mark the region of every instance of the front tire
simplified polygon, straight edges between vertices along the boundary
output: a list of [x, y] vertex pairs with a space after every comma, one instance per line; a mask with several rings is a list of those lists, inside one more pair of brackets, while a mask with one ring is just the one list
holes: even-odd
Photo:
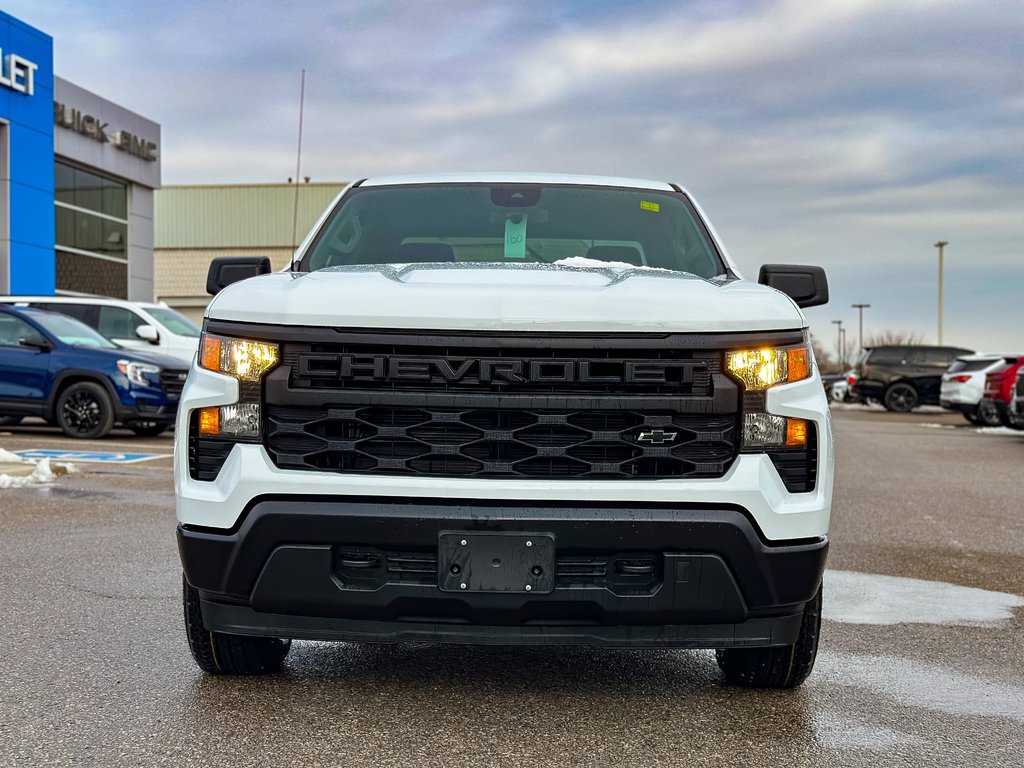
[[283, 661], [290, 649], [291, 641], [272, 638], [244, 636], [215, 632], [206, 629], [203, 623], [198, 592], [188, 584], [183, 576], [183, 607], [185, 628], [191, 653], [201, 670], [211, 675], [254, 675], [278, 672]]
[[807, 678], [813, 669], [818, 649], [821, 622], [822, 590], [820, 585], [816, 595], [805, 607], [797, 642], [793, 645], [759, 648], [729, 648], [716, 650], [716, 658], [727, 684], [744, 687], [785, 689], [799, 687]]
[[883, 404], [887, 410], [894, 412], [907, 413], [916, 408], [919, 403], [919, 397], [916, 388], [907, 382], [898, 382], [889, 386], [886, 390], [883, 399]]
[[94, 382], [82, 381], [68, 386], [59, 396], [56, 404], [55, 417], [57, 424], [68, 437], [85, 439], [96, 439], [106, 436], [114, 426], [114, 411], [110, 396], [102, 385]]

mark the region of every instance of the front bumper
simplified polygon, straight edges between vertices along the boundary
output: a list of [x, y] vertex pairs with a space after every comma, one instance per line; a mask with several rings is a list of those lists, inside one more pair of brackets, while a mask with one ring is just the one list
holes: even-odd
[[133, 404], [120, 403], [116, 409], [116, 419], [119, 423], [128, 424], [143, 422], [154, 422], [168, 424], [175, 422], [178, 411], [178, 401], [161, 401], [136, 397]]
[[[821, 581], [828, 545], [823, 536], [777, 546], [766, 543], [743, 509], [728, 506], [577, 504], [524, 504], [371, 498], [346, 500], [280, 496], [255, 500], [233, 532], [219, 532], [183, 525], [178, 528], [179, 550], [187, 581], [199, 591], [205, 626], [214, 631], [304, 639], [384, 641], [411, 640], [464, 643], [573, 644], [631, 647], [717, 647], [782, 645], [795, 642], [804, 605], [813, 598]], [[451, 592], [440, 589], [438, 534], [448, 531], [544, 533], [554, 536], [557, 566], [553, 589], [544, 595], [515, 592]], [[621, 562], [649, 564], [649, 572], [620, 571]], [[352, 566], [364, 560], [375, 565]]]

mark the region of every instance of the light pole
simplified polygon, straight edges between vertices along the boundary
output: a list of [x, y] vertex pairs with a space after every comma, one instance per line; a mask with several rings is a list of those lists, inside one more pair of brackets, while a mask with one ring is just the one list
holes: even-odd
[[938, 264], [938, 343], [940, 346], [943, 342], [943, 269], [944, 247], [949, 244], [948, 241], [940, 241], [934, 244], [939, 253]]
[[837, 361], [841, 369], [844, 368], [842, 359], [843, 355], [842, 344], [842, 320], [833, 320], [832, 323], [837, 325]]
[[852, 307], [858, 309], [859, 313], [859, 350], [863, 350], [863, 310], [866, 308], [870, 308], [871, 304], [853, 304]]
[[846, 329], [841, 327], [840, 330], [841, 345], [840, 350], [840, 368], [845, 371], [846, 367], [845, 362], [846, 346], [847, 342], [846, 337]]

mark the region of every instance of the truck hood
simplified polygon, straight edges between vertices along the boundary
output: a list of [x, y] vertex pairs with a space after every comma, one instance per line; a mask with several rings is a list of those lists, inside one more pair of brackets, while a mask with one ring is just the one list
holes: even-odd
[[449, 330], [620, 332], [717, 332], [800, 329], [806, 325], [802, 313], [788, 296], [764, 286], [742, 280], [719, 278], [708, 280], [689, 274], [648, 268], [582, 267], [535, 264], [398, 264], [337, 267], [306, 273], [285, 272], [251, 278], [227, 287], [214, 298], [206, 313], [210, 318], [258, 323], [311, 326]]

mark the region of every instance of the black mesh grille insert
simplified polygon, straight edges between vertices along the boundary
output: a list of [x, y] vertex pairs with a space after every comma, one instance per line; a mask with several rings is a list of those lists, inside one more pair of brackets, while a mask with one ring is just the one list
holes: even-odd
[[391, 332], [320, 329], [313, 331], [288, 330], [281, 335], [282, 364], [264, 380], [263, 444], [276, 466], [287, 469], [402, 475], [501, 478], [620, 478], [721, 477], [738, 454], [739, 388], [722, 371], [723, 348], [674, 336], [425, 332], [415, 335]]
[[[552, 411], [382, 407], [324, 408], [312, 414], [308, 408], [268, 405], [265, 418], [265, 445], [276, 465], [283, 468], [331, 471], [495, 477], [587, 477], [610, 478], [715, 477], [723, 475], [737, 452], [736, 415], [686, 415], [665, 411]], [[656, 434], [659, 441], [656, 445], [639, 441], [644, 434]]]
[[160, 373], [160, 386], [168, 395], [175, 398], [179, 397], [184, 387], [188, 371], [184, 369], [162, 369]]

